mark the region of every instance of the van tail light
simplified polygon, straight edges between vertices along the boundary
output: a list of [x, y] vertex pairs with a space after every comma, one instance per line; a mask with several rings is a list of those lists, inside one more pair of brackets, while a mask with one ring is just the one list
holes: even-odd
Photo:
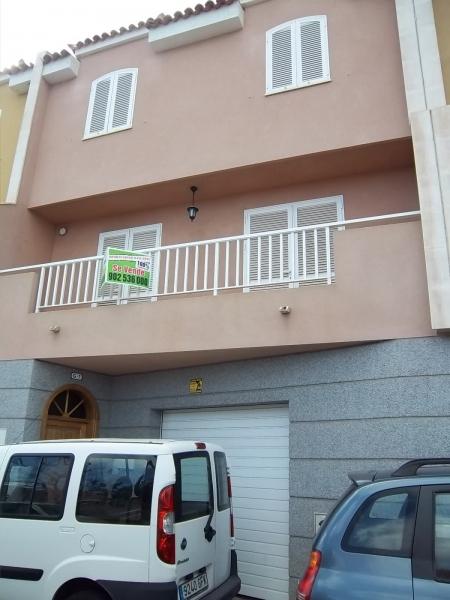
[[175, 547], [174, 518], [174, 486], [170, 485], [162, 489], [159, 495], [158, 505], [157, 528], [157, 553], [159, 558], [164, 562], [168, 564], [175, 564]]
[[234, 535], [234, 519], [233, 515], [232, 498], [232, 492], [231, 479], [229, 474], [228, 473], [227, 477], [228, 495], [230, 503], [230, 535], [233, 539]]
[[310, 556], [310, 560], [309, 564], [301, 581], [299, 581], [297, 593], [297, 600], [311, 600], [311, 595], [314, 582], [318, 573], [320, 567], [321, 557], [321, 553], [318, 551], [313, 551]]

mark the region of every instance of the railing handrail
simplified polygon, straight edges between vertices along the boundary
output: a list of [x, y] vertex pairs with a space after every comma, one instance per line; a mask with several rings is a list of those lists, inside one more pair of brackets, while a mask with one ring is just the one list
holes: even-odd
[[[422, 213], [418, 210], [392, 214], [332, 222], [293, 228], [248, 234], [190, 242], [156, 247], [146, 252], [155, 253], [171, 250], [181, 249], [186, 247], [201, 246], [244, 240], [267, 236], [285, 235], [310, 230], [343, 227], [350, 225], [367, 223], [379, 221], [394, 220], [401, 218], [419, 217]], [[15, 273], [36, 271], [44, 268], [61, 266], [90, 261], [104, 259], [103, 255], [97, 255], [95, 256], [85, 257], [18, 267], [0, 270], [0, 275], [14, 274]]]

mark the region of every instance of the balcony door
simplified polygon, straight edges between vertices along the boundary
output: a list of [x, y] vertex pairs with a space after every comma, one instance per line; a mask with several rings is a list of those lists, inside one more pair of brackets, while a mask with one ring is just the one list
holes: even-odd
[[293, 287], [302, 284], [326, 282], [330, 269], [332, 278], [334, 278], [334, 247], [332, 235], [327, 236], [325, 228], [313, 228], [298, 232], [283, 233], [283, 230], [333, 223], [344, 220], [343, 200], [342, 196], [331, 197], [246, 210], [244, 218], [245, 234], [263, 234], [271, 232], [280, 232], [274, 235], [259, 235], [246, 241], [245, 282], [247, 289], [254, 287]]
[[[98, 255], [105, 256], [108, 247], [139, 252], [146, 254], [151, 250], [161, 245], [161, 224], [156, 224], [101, 233], [99, 237]], [[99, 268], [97, 274], [97, 287], [96, 302], [100, 304], [123, 303], [146, 300], [156, 296], [158, 283], [159, 269], [159, 260], [154, 260], [150, 267], [151, 277], [151, 284], [148, 290], [129, 285], [125, 286], [116, 284], [104, 283], [104, 268]]]

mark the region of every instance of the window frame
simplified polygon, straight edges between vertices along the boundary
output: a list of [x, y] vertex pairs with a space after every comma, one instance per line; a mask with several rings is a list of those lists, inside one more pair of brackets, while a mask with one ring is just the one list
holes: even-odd
[[[297, 211], [298, 207], [314, 206], [319, 207], [324, 204], [335, 202], [338, 219], [337, 223], [345, 220], [344, 203], [344, 198], [342, 194], [333, 196], [297, 201], [267, 206], [252, 208], [244, 210], [244, 235], [251, 235], [251, 216], [264, 213], [268, 213], [279, 210], [286, 210], [288, 214], [288, 229], [303, 227], [297, 220]], [[291, 278], [297, 279], [299, 272], [298, 249], [298, 236], [294, 237], [288, 234], [288, 239], [287, 243], [288, 251], [288, 264], [283, 266], [287, 272], [286, 266], [290, 274], [288, 278], [280, 278], [280, 280], [267, 285], [271, 288], [278, 285], [286, 285], [290, 288], [299, 287], [299, 282], [290, 282]], [[264, 280], [262, 287], [250, 281], [250, 272], [251, 250], [249, 240], [245, 240], [243, 247], [244, 257], [244, 292], [248, 292], [252, 289], [264, 289]], [[316, 281], [315, 276], [309, 276], [306, 281]], [[339, 226], [337, 230], [344, 230], [345, 226]]]
[[[226, 458], [225, 452], [218, 451], [214, 451], [214, 461], [216, 486], [217, 502], [217, 508], [218, 512], [223, 512], [223, 511], [231, 509], [231, 500], [228, 494], [228, 484], [229, 470]], [[222, 488], [219, 481], [218, 461], [223, 458], [225, 462], [225, 478], [226, 488], [226, 502], [220, 503], [221, 497], [220, 491]]]
[[11, 455], [6, 466], [0, 486], [0, 499], [3, 491], [6, 478], [10, 471], [11, 462], [15, 458], [31, 458], [33, 457], [40, 458], [40, 463], [36, 473], [32, 494], [29, 503], [29, 511], [33, 503], [33, 497], [37, 482], [41, 471], [43, 460], [46, 458], [69, 458], [70, 462], [62, 497], [61, 510], [57, 516], [28, 514], [30, 515], [4, 515], [0, 512], [0, 518], [27, 520], [52, 521], [53, 522], [62, 520], [66, 511], [68, 490], [70, 483], [75, 457], [74, 453], [24, 453], [22, 452]]
[[[132, 128], [136, 95], [138, 71], [138, 67], [132, 67], [117, 70], [107, 73], [92, 81], [91, 86], [87, 112], [86, 116], [83, 140], [87, 140], [101, 136], [107, 135]], [[128, 73], [132, 73], [132, 83], [130, 93], [129, 113], [126, 125], [116, 127], [112, 127], [115, 103], [117, 95], [117, 84], [120, 75]], [[110, 86], [105, 119], [105, 127], [100, 131], [90, 133], [89, 129], [92, 121], [94, 104], [97, 87], [100, 82], [110, 79]]]
[[[296, 18], [277, 25], [266, 32], [266, 96], [270, 96], [276, 94], [330, 82], [331, 78], [328, 28], [327, 15], [315, 15]], [[302, 24], [315, 21], [320, 21], [322, 56], [322, 63], [324, 74], [322, 78], [303, 81], [301, 77], [301, 69], [298, 68], [301, 63], [301, 47], [299, 47], [299, 31]], [[293, 66], [293, 84], [275, 88], [273, 86], [272, 71], [272, 44], [273, 34], [288, 27], [291, 27], [291, 38], [292, 47], [291, 62]], [[296, 35], [292, 34], [293, 29]]]
[[[146, 514], [145, 512], [146, 521], [141, 523], [129, 522], [124, 523], [120, 522], [114, 522], [103, 520], [94, 520], [86, 518], [82, 519], [79, 518], [78, 510], [82, 488], [86, 477], [88, 461], [93, 458], [98, 459], [123, 459], [146, 460], [148, 467], [148, 462], [153, 458], [155, 462], [155, 471], [156, 473], [158, 455], [144, 454], [134, 454], [120, 453], [116, 454], [104, 453], [93, 453], [86, 456], [82, 469], [81, 476], [77, 488], [76, 500], [74, 513], [74, 517], [77, 523], [84, 524], [115, 526], [134, 526], [149, 527], [151, 523], [153, 496], [153, 488], [152, 491], [152, 498], [148, 504]], [[134, 485], [133, 487], [133, 494], [134, 492]]]
[[[208, 451], [189, 451], [187, 452], [177, 453], [173, 455], [176, 476], [175, 487], [175, 523], [182, 523], [191, 521], [200, 518], [208, 517], [214, 509], [214, 496], [211, 463], [211, 459]], [[205, 457], [207, 461], [208, 484], [209, 498], [208, 507], [209, 509], [207, 513], [202, 512], [197, 514], [183, 516], [180, 511], [182, 504], [181, 463], [182, 460], [188, 458], [195, 458], [197, 457]]]
[[[408, 486], [406, 487], [398, 487], [385, 489], [375, 493], [366, 498], [353, 516], [346, 529], [341, 541], [341, 549], [345, 552], [353, 554], [357, 554], [394, 557], [401, 558], [411, 558], [413, 551], [415, 525], [419, 504], [419, 486]], [[403, 535], [401, 550], [374, 549], [352, 546], [349, 545], [348, 541], [361, 516], [368, 508], [372, 509], [376, 501], [380, 498], [403, 494], [414, 495], [415, 507], [414, 514], [411, 518], [405, 519], [405, 529]], [[409, 502], [410, 498], [406, 501]]]

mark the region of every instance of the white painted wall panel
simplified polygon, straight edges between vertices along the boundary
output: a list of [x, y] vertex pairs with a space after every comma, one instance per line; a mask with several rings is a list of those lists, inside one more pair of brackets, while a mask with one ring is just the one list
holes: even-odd
[[163, 418], [162, 437], [174, 439], [189, 439], [216, 443], [225, 448], [232, 477], [236, 543], [239, 573], [242, 581], [241, 594], [265, 600], [288, 600], [289, 509], [289, 422], [287, 405], [248, 408], [166, 411]]

